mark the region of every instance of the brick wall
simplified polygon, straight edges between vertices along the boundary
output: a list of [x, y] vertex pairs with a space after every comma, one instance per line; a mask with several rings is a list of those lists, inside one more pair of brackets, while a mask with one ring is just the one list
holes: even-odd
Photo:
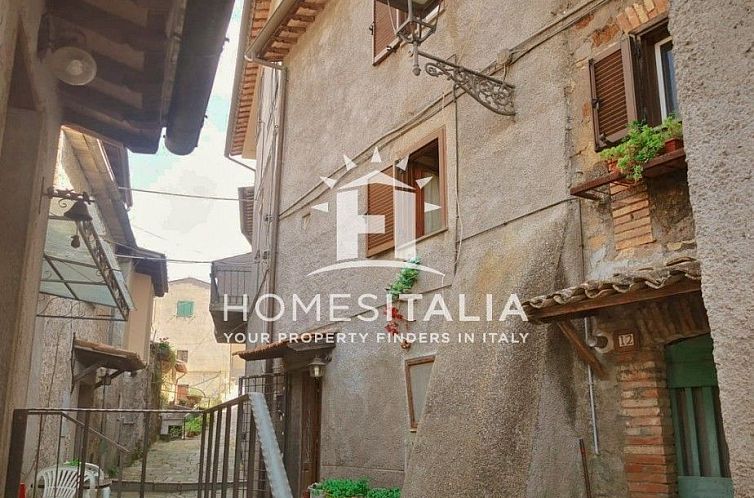
[[666, 367], [663, 352], [655, 350], [638, 352], [622, 357], [618, 369], [618, 380], [621, 393], [621, 414], [624, 419], [624, 468], [631, 498], [654, 498], [675, 496], [677, 490], [676, 481], [675, 452], [673, 441], [673, 430], [668, 389], [666, 383]]
[[617, 15], [616, 20], [621, 29], [626, 33], [628, 33], [654, 18], [667, 12], [669, 8], [669, 0], [645, 0], [635, 3], [624, 9], [624, 11]]
[[649, 200], [646, 183], [641, 182], [630, 185], [611, 184], [610, 188], [611, 198], [611, 211], [614, 228], [615, 247], [617, 251], [650, 243], [655, 241], [652, 231], [650, 215]]

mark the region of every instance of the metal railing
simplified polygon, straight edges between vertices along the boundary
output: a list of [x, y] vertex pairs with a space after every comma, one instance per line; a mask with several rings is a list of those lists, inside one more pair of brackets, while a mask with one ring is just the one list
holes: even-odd
[[[43, 488], [39, 481], [47, 472], [55, 474], [51, 484], [56, 486], [61, 483], [63, 474], [70, 474], [72, 467], [78, 470], [76, 493], [77, 498], [83, 498], [93, 479], [97, 481], [95, 487], [110, 486], [117, 488], [119, 498], [125, 481], [123, 474], [123, 467], [141, 459], [140, 477], [138, 481], [140, 498], [145, 494], [149, 447], [159, 432], [159, 415], [176, 413], [200, 415], [202, 411], [178, 410], [119, 409], [65, 409], [39, 408], [39, 409], [14, 409], [5, 490], [5, 498], [17, 498], [22, 487], [29, 489], [25, 496], [35, 498]], [[107, 426], [116, 427], [116, 435], [108, 434]], [[141, 432], [135, 437], [135, 426], [141, 426]], [[132, 421], [140, 418], [139, 423]], [[115, 421], [108, 419], [115, 416]]]
[[242, 267], [223, 267], [219, 264], [217, 265], [213, 264], [210, 275], [211, 285], [210, 308], [215, 309], [222, 310], [224, 305], [224, 296], [227, 295], [227, 302], [229, 306], [241, 306], [244, 304], [243, 295], [251, 295], [254, 286], [252, 269]]
[[[14, 411], [4, 498], [17, 498], [24, 484], [27, 489], [26, 498], [34, 498], [45, 495], [39, 484], [41, 474], [54, 472], [54, 479], [47, 482], [58, 491], [58, 469], [69, 476], [73, 468], [77, 469], [76, 498], [97, 498], [88, 494], [92, 479], [97, 479], [96, 487], [111, 487], [120, 498], [123, 491], [138, 491], [141, 498], [148, 492], [175, 492], [196, 491], [198, 498], [247, 498], [259, 498], [272, 496], [265, 460], [273, 454], [278, 483], [287, 483], [278, 444], [282, 437], [279, 413], [272, 418], [268, 410], [277, 389], [284, 389], [284, 377], [275, 375], [243, 382], [241, 388], [248, 391], [234, 399], [205, 410], [71, 409], [19, 409]], [[160, 415], [195, 415], [201, 417], [201, 432], [196, 442], [199, 448], [181, 447], [179, 451], [196, 452], [186, 458], [196, 457], [195, 465], [187, 465], [185, 479], [178, 481], [162, 480], [158, 469], [149, 467], [150, 449], [158, 431]], [[115, 417], [120, 424], [115, 438], [110, 433], [114, 427], [108, 417]], [[141, 427], [140, 444], [134, 444], [135, 426]], [[127, 418], [140, 418], [137, 423], [129, 421], [127, 429], [122, 430]], [[267, 440], [257, 437], [260, 429], [265, 431]], [[258, 428], [256, 419], [261, 415], [264, 425]], [[98, 469], [99, 475], [92, 476], [92, 468]]]

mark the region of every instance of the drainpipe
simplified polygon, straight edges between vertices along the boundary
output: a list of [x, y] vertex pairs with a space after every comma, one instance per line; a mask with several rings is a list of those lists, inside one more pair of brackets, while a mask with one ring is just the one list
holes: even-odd
[[[267, 293], [274, 294], [276, 287], [277, 263], [279, 225], [283, 146], [285, 135], [285, 124], [287, 97], [287, 85], [288, 71], [282, 62], [278, 63], [268, 61], [263, 59], [262, 52], [276, 33], [279, 25], [287, 19], [289, 11], [297, 5], [300, 0], [283, 0], [244, 54], [244, 60], [281, 72], [279, 91], [280, 99], [277, 112], [277, 128], [276, 159], [272, 174], [272, 196], [271, 200], [272, 208], [270, 223], [272, 223], [270, 241], [269, 269]], [[265, 331], [272, 339], [274, 331], [274, 321], [265, 321]], [[266, 315], [272, 317], [275, 313], [274, 306], [275, 300], [268, 299]], [[271, 374], [272, 370], [271, 361], [268, 361], [266, 370]]]
[[[593, 451], [595, 455], [599, 455], [600, 451], [599, 446], [599, 440], [597, 424], [596, 406], [594, 390], [594, 376], [591, 366], [587, 364], [587, 375], [590, 409], [590, 414], [592, 426]], [[584, 241], [584, 233], [583, 216], [581, 202], [578, 202], [581, 254], [581, 280], [585, 282], [586, 276], [586, 249]], [[585, 341], [588, 341], [592, 334], [591, 322], [589, 317], [584, 317]]]

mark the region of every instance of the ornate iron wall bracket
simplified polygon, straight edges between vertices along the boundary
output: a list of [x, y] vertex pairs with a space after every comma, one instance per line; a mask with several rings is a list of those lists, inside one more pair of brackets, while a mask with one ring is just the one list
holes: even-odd
[[425, 64], [425, 70], [428, 75], [435, 77], [444, 76], [462, 88], [473, 98], [490, 110], [498, 114], [509, 116], [515, 115], [513, 96], [514, 96], [514, 85], [481, 73], [462, 67], [418, 50], [418, 55], [431, 60]]

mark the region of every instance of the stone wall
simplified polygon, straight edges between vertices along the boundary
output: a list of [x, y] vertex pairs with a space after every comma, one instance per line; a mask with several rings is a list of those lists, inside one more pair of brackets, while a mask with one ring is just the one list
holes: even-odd
[[750, 89], [754, 87], [754, 7], [749, 0], [727, 0], [711, 3], [698, 0], [672, 2], [670, 30], [676, 41], [674, 51], [678, 72], [678, 85], [687, 141], [690, 198], [696, 221], [696, 234], [702, 266], [702, 290], [712, 332], [724, 423], [731, 460], [731, 468], [736, 496], [754, 496], [754, 436], [751, 423], [754, 418], [754, 406], [750, 395], [754, 390], [754, 368], [750, 365], [754, 352], [754, 306], [750, 297], [754, 273], [754, 177], [751, 173], [754, 156], [754, 102]]

